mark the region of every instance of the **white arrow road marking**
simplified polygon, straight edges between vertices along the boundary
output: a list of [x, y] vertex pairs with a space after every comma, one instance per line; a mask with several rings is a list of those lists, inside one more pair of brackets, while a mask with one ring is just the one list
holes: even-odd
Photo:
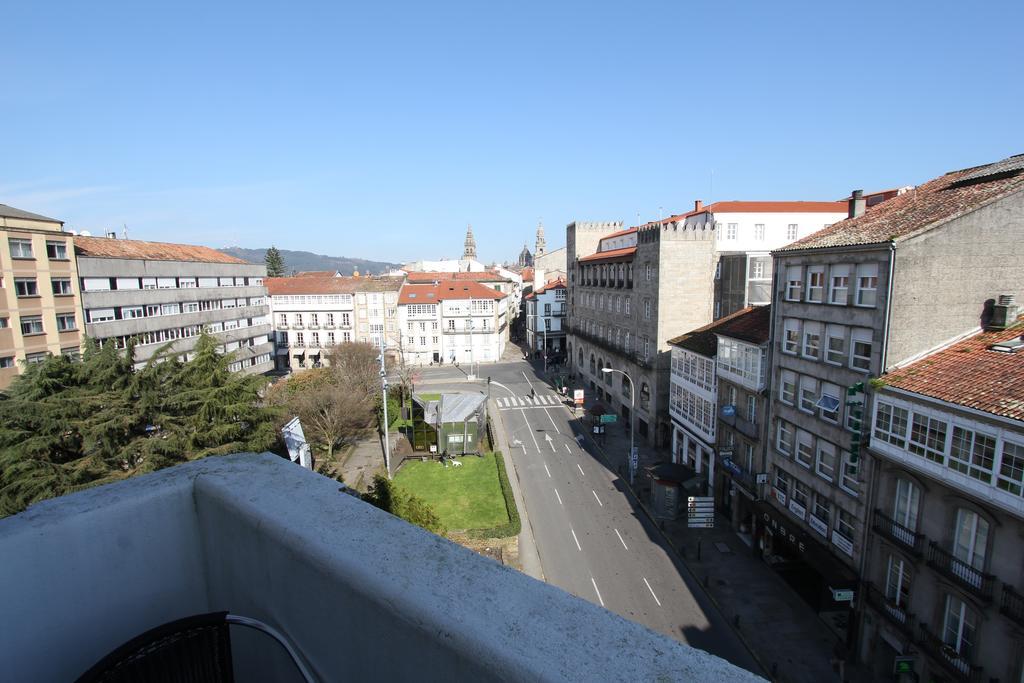
[[643, 580], [646, 585], [654, 598], [659, 607], [661, 604], [648, 581], [644, 576]]
[[595, 498], [599, 504], [599, 506], [603, 507], [603, 502], [602, 504], [598, 496], [595, 491], [592, 490], [592, 494], [593, 493]]
[[573, 529], [570, 526], [570, 530], [579, 551], [583, 551], [580, 545], [577, 537]]
[[624, 548], [628, 551], [628, 547], [626, 545], [621, 535], [617, 529], [613, 529], [618, 537]]
[[553, 440], [550, 435], [546, 434], [545, 433], [545, 438], [551, 448], [552, 452], [555, 452], [556, 450], [554, 445]]
[[603, 607], [605, 606], [601, 595], [598, 589], [596, 582], [592, 576], [591, 578], [592, 584], [594, 588], [598, 598], [601, 606]]
[[556, 497], [558, 500], [559, 504], [564, 506], [561, 499], [559, 494], [556, 487], [556, 489], [554, 489], [556, 496]]

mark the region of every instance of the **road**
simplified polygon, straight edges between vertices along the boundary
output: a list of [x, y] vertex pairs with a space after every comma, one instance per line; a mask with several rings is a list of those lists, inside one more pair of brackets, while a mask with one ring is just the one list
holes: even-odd
[[[765, 675], [741, 641], [641, 510], [636, 509], [618, 476], [604, 465], [593, 445], [554, 391], [536, 377], [530, 364], [522, 361], [485, 365], [478, 371], [484, 381], [491, 376], [491, 409], [500, 411], [547, 582], [675, 639], [715, 654], [758, 674]], [[441, 388], [481, 389], [480, 384], [467, 382], [461, 369], [447, 367], [423, 370], [421, 383]], [[576, 439], [583, 435], [583, 446]]]

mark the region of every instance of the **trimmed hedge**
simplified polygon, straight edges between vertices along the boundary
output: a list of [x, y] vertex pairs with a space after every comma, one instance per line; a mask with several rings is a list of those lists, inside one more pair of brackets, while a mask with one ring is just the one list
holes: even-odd
[[471, 530], [467, 532], [471, 538], [505, 538], [518, 535], [521, 530], [521, 521], [506, 470], [502, 453], [494, 450], [494, 456], [498, 474], [499, 482], [502, 492], [509, 520], [508, 522], [491, 528]]

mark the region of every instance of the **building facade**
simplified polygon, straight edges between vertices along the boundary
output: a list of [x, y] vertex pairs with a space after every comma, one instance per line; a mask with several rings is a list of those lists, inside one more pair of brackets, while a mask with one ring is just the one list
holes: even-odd
[[532, 292], [526, 298], [527, 344], [531, 350], [541, 352], [546, 357], [565, 357], [566, 330], [564, 324], [567, 314], [567, 286], [565, 280], [555, 280]]
[[163, 243], [78, 236], [75, 243], [86, 334], [100, 342], [109, 342], [124, 349], [133, 338], [136, 367], [143, 367], [167, 342], [172, 342], [171, 353], [187, 361], [199, 335], [206, 331], [222, 342], [221, 351], [233, 354], [231, 370], [249, 373], [263, 373], [273, 368], [271, 330], [266, 290], [263, 284], [266, 266], [251, 264], [206, 247]]
[[40, 362], [48, 356], [62, 354], [78, 358], [81, 344], [80, 291], [72, 235], [64, 232], [61, 221], [0, 204], [0, 390], [5, 389], [28, 363]]
[[499, 361], [504, 352], [507, 336], [507, 295], [473, 280], [449, 280], [433, 283], [407, 283], [402, 287], [398, 302], [403, 354], [406, 363], [417, 365], [448, 363], [470, 364]]

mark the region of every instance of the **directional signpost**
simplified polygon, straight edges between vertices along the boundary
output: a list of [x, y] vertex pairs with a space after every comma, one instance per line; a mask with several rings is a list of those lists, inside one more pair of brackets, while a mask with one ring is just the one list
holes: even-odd
[[617, 420], [617, 414], [601, 414], [600, 417], [600, 423], [604, 424], [611, 423], [615, 423]]
[[687, 500], [688, 528], [714, 528], [714, 497], [705, 497], [689, 496]]

